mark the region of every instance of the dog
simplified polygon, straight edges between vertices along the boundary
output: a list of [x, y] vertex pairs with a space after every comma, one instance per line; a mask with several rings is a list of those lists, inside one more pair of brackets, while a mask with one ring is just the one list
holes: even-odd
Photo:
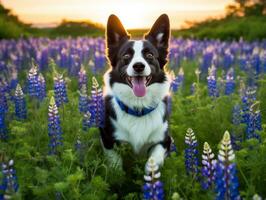
[[140, 40], [133, 40], [124, 28], [118, 17], [114, 15], [110, 15], [107, 23], [106, 38], [106, 51], [108, 60], [111, 68], [104, 74], [104, 103], [105, 109], [104, 126], [100, 129], [102, 146], [107, 157], [114, 166], [122, 166], [122, 160], [120, 156], [114, 149], [114, 145], [122, 142], [126, 142], [130, 144], [136, 154], [143, 153], [147, 153], [160, 167], [163, 163], [165, 157], [170, 150], [171, 140], [168, 130], [167, 98], [169, 94], [170, 84], [170, 79], [164, 68], [167, 62], [170, 31], [169, 17], [163, 13], [156, 21], [148, 33]]

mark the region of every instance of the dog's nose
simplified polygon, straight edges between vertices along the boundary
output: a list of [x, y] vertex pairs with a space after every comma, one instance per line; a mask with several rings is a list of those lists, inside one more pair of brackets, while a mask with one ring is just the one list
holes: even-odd
[[145, 65], [144, 64], [139, 62], [140, 63], [136, 63], [133, 65], [133, 69], [136, 71], [134, 72], [140, 73], [144, 71]]

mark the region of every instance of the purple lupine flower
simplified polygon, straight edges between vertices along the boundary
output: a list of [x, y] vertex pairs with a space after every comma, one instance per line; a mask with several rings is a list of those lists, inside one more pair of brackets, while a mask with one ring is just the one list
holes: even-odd
[[212, 188], [212, 187], [214, 183], [214, 168], [216, 160], [214, 158], [214, 154], [212, 151], [212, 150], [207, 142], [204, 143], [202, 158], [202, 171], [201, 169], [202, 177], [202, 185], [203, 189], [208, 190], [206, 189]]
[[248, 139], [255, 138], [259, 140], [260, 140], [260, 135], [257, 134], [256, 131], [260, 131], [262, 130], [261, 121], [261, 115], [260, 110], [256, 110], [256, 107], [258, 103], [256, 103], [252, 105], [251, 104], [248, 116], [248, 120], [246, 124], [247, 125], [246, 130], [246, 138]]
[[3, 114], [7, 112], [8, 110], [8, 103], [6, 95], [6, 85], [4, 83], [0, 82], [0, 114]]
[[54, 78], [54, 87], [55, 99], [57, 107], [60, 107], [63, 103], [67, 103], [68, 101], [68, 97], [66, 88], [66, 84], [62, 74], [58, 74], [58, 72]]
[[97, 80], [94, 76], [92, 79], [91, 102], [89, 107], [89, 111], [91, 115], [91, 122], [97, 127], [102, 127], [104, 122], [104, 112], [103, 93], [101, 88], [99, 88], [99, 85]]
[[53, 155], [58, 153], [58, 147], [62, 146], [63, 142], [62, 144], [63, 137], [62, 139], [62, 132], [60, 122], [60, 118], [57, 106], [55, 102], [54, 97], [52, 97], [50, 101], [50, 103], [48, 111], [48, 133], [50, 140], [49, 145], [50, 149], [49, 154], [51, 154]]
[[39, 96], [39, 91], [40, 91], [38, 79], [38, 69], [36, 65], [32, 64], [32, 66], [30, 70], [29, 71], [28, 76], [27, 80], [28, 78], [28, 94], [32, 97], [38, 98]]
[[11, 160], [7, 163], [2, 163], [2, 166], [3, 182], [2, 188], [3, 192], [3, 199], [11, 199], [14, 194], [18, 191], [19, 187], [17, 178], [16, 174], [16, 170], [14, 168], [14, 162], [15, 161]]
[[220, 148], [218, 156], [218, 160], [216, 164], [215, 165], [215, 184], [216, 200], [222, 200], [227, 199], [240, 200], [240, 197], [238, 189], [239, 184], [237, 176], [236, 163], [234, 162], [235, 156], [231, 143], [230, 135], [228, 131], [226, 131], [221, 142]]
[[87, 85], [88, 81], [87, 74], [85, 69], [83, 65], [80, 69], [79, 73], [78, 74], [79, 79], [78, 77], [79, 90], [81, 90], [82, 86], [85, 85], [87, 90]]
[[46, 97], [46, 83], [44, 78], [42, 74], [40, 73], [38, 77], [38, 83], [40, 88], [39, 95], [39, 99], [42, 100]]
[[159, 179], [161, 174], [160, 174], [159, 170], [159, 166], [155, 163], [154, 159], [151, 157], [148, 161], [145, 168], [146, 175], [144, 175], [145, 185], [144, 183], [143, 190], [143, 199], [148, 200], [162, 200], [164, 199], [164, 195], [163, 184]]
[[5, 113], [0, 113], [0, 140], [6, 140], [8, 137], [6, 124], [5, 119]]
[[82, 85], [82, 86], [79, 92], [79, 111], [82, 113], [86, 113], [88, 111], [89, 107], [89, 99], [87, 93], [87, 89], [86, 85]]
[[234, 71], [232, 67], [231, 69], [229, 69], [226, 76], [225, 91], [225, 95], [229, 95], [233, 93], [235, 88], [234, 73]]
[[[181, 67], [178, 73], [177, 77], [173, 77], [173, 79], [171, 83], [171, 91], [176, 92], [177, 92], [182, 85], [184, 80], [184, 72], [182, 67]], [[172, 76], [174, 76], [174, 72], [172, 70]]]
[[6, 114], [8, 110], [8, 106], [7, 99], [5, 93], [5, 88], [3, 83], [1, 81], [0, 84], [0, 140], [6, 140], [8, 135], [7, 134], [7, 130], [5, 118]]
[[198, 151], [196, 148], [198, 145], [197, 140], [195, 136], [194, 131], [190, 128], [188, 128], [185, 137], [185, 142], [186, 146], [185, 153], [185, 165], [187, 173], [187, 174], [191, 174], [193, 176], [197, 176], [198, 174], [199, 169], [198, 168], [199, 164], [198, 157]]
[[88, 110], [85, 114], [84, 112], [82, 124], [83, 128], [84, 131], [85, 129], [85, 131], [94, 125], [93, 122], [92, 117], [91, 119], [91, 114]]
[[237, 129], [240, 125], [242, 120], [241, 111], [242, 113], [241, 108], [241, 106], [240, 105], [236, 105], [233, 107], [232, 114], [232, 123], [234, 126], [235, 127], [233, 131], [232, 130], [231, 138], [231, 142], [234, 150], [236, 150], [240, 149], [240, 147], [237, 143], [241, 142], [243, 139], [242, 130], [240, 134], [236, 134], [238, 133]]
[[175, 152], [177, 155], [177, 148], [175, 144], [174, 139], [175, 138], [171, 137], [171, 143], [169, 153], [171, 153]]
[[25, 96], [19, 83], [18, 85], [17, 83], [17, 87], [16, 87], [14, 100], [15, 104], [15, 114], [18, 120], [22, 120], [26, 119], [27, 115], [27, 111], [26, 104]]
[[211, 97], [217, 97], [219, 96], [217, 87], [216, 76], [216, 69], [214, 65], [210, 68], [209, 69], [209, 74], [207, 78], [208, 86], [208, 90], [210, 98]]

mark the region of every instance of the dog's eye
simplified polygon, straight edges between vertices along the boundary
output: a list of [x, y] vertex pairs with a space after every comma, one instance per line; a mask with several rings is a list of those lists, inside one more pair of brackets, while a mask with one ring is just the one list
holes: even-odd
[[123, 59], [127, 60], [130, 59], [131, 55], [129, 54], [124, 54], [123, 57]]
[[152, 53], [147, 53], [146, 56], [146, 58], [150, 59], [154, 59], [152, 58], [154, 57]]

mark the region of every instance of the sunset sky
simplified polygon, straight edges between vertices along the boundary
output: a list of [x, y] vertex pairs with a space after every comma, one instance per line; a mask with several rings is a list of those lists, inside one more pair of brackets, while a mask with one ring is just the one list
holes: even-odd
[[49, 25], [59, 23], [62, 19], [83, 20], [90, 20], [105, 25], [108, 17], [112, 13], [117, 15], [122, 21], [126, 28], [145, 28], [150, 27], [156, 18], [163, 13], [167, 13], [170, 18], [172, 28], [180, 28], [183, 23], [187, 20], [191, 21], [198, 20], [202, 20], [208, 17], [218, 17], [224, 14], [226, 5], [233, 2], [232, 0], [0, 0], [6, 8], [12, 9], [13, 13], [18, 15], [20, 19], [28, 23], [31, 23], [37, 25]]

